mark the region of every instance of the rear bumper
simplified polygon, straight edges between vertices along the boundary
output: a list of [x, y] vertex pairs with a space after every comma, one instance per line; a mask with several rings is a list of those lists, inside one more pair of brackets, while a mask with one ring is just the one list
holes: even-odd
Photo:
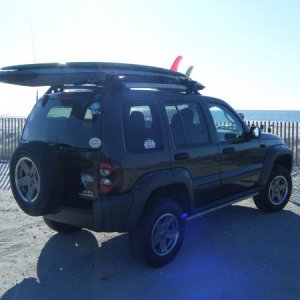
[[57, 213], [44, 216], [46, 218], [55, 221], [79, 227], [88, 229], [99, 232], [124, 232], [128, 231], [128, 220], [134, 199], [132, 192], [114, 196], [102, 196], [93, 200], [93, 205], [92, 209], [82, 209], [74, 207], [62, 207]]

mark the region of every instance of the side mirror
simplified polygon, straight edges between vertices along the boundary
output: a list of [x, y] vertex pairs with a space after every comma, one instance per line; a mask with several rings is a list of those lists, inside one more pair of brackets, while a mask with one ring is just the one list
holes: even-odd
[[260, 138], [261, 134], [261, 130], [260, 128], [255, 126], [251, 126], [250, 131], [250, 136], [254, 138]]
[[245, 120], [245, 117], [243, 113], [238, 113], [238, 116], [243, 120]]

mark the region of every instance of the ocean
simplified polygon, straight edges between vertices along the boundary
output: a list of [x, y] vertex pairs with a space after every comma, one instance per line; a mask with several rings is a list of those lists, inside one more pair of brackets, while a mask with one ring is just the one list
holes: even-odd
[[300, 122], [300, 111], [289, 111], [285, 110], [281, 111], [277, 110], [237, 110], [238, 113], [240, 113], [244, 114], [246, 122], [247, 120], [262, 121], [273, 121], [292, 122]]

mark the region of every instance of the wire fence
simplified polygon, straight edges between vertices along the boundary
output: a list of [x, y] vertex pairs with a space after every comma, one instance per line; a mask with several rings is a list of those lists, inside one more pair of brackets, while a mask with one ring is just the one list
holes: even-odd
[[[272, 133], [281, 137], [293, 152], [294, 166], [300, 167], [300, 140], [299, 131], [300, 127], [299, 122], [286, 122], [264, 121], [245, 121], [248, 126], [254, 125], [261, 128], [262, 132]], [[9, 160], [17, 147], [27, 118], [5, 117], [0, 118], [0, 160]]]

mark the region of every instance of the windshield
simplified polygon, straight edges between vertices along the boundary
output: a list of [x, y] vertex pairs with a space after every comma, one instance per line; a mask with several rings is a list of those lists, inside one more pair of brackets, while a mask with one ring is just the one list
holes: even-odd
[[27, 120], [22, 136], [22, 140], [27, 141], [40, 141], [63, 144], [67, 146], [86, 148], [100, 148], [102, 144], [102, 113], [101, 96], [90, 93], [68, 93], [66, 97], [61, 97], [61, 94], [48, 96], [39, 100], [33, 109]]

